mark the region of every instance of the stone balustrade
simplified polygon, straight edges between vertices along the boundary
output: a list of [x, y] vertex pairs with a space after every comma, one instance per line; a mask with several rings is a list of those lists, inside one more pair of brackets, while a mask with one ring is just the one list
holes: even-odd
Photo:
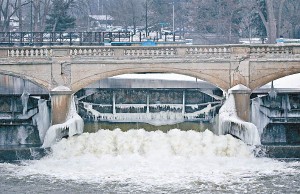
[[7, 56], [10, 57], [14, 58], [23, 57], [51, 57], [52, 55], [52, 49], [50, 48], [46, 48], [40, 47], [42, 48], [24, 47], [20, 47], [18, 48], [11, 48], [7, 49]]
[[108, 56], [113, 56], [115, 55], [113, 47], [77, 47], [75, 48], [70, 48], [70, 56], [103, 56], [101, 57]]
[[[286, 58], [290, 57], [294, 54], [298, 54], [294, 52], [293, 49], [296, 46], [282, 46], [274, 45], [276, 46], [268, 45], [265, 46], [251, 46], [250, 49], [250, 54], [251, 58], [258, 58], [267, 57]], [[299, 47], [300, 49], [300, 44]]]
[[46, 47], [26, 47], [0, 48], [0, 58], [32, 58], [55, 57], [53, 50], [59, 51], [62, 50], [68, 51], [63, 55], [73, 57], [121, 57], [140, 58], [163, 57], [171, 58], [176, 57], [187, 57], [210, 58], [222, 58], [226, 59], [238, 53], [251, 58], [267, 58], [272, 57], [281, 58], [300, 57], [300, 45], [229, 45], [188, 45], [184, 46], [155, 46], [151, 47], [135, 46], [84, 46]]
[[165, 46], [163, 47], [129, 47], [125, 49], [124, 50], [124, 56], [128, 56], [143, 57], [161, 56], [167, 57], [171, 56], [175, 56], [178, 54], [177, 49], [176, 47], [169, 46]]

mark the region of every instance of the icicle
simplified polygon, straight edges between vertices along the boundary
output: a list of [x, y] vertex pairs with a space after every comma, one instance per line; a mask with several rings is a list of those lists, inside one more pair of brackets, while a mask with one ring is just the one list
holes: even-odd
[[289, 96], [290, 95], [286, 94], [286, 107], [288, 111], [291, 111], [291, 106], [289, 98]]
[[44, 140], [46, 133], [50, 126], [51, 119], [50, 118], [50, 111], [47, 105], [47, 101], [43, 99], [39, 99], [38, 104], [38, 108], [39, 112], [33, 118], [37, 126], [39, 132], [39, 136], [42, 144], [44, 141]]
[[263, 105], [262, 99], [259, 97], [255, 97], [257, 98], [252, 99], [251, 110], [251, 120], [256, 126], [259, 132], [260, 136], [263, 134], [263, 131], [266, 126], [267, 126], [270, 121], [269, 117], [267, 116], [270, 116], [270, 110], [262, 107], [261, 105]]
[[277, 95], [277, 94], [274, 87], [273, 81], [272, 80], [271, 87], [271, 91], [268, 93], [271, 99], [276, 99]]
[[22, 103], [23, 109], [23, 115], [25, 115], [27, 111], [28, 102], [29, 96], [30, 94], [28, 92], [24, 91], [23, 92], [21, 96]]

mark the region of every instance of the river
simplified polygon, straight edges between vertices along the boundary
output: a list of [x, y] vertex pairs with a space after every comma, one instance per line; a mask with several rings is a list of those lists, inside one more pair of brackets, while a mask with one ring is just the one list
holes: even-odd
[[299, 161], [282, 161], [261, 157], [254, 157], [254, 148], [245, 144], [229, 135], [223, 136], [217, 136], [207, 130], [203, 132], [185, 131], [174, 129], [166, 133], [159, 131], [148, 132], [142, 129], [123, 132], [119, 129], [112, 130], [100, 130], [95, 133], [88, 133], [62, 140], [52, 147], [52, 153], [40, 160], [22, 161], [15, 163], [0, 163], [0, 183], [1, 193], [269, 193], [299, 193], [300, 165]]

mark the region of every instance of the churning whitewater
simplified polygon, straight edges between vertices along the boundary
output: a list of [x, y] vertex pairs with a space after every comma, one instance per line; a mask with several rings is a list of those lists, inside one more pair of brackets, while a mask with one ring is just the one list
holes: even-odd
[[[121, 185], [129, 185], [131, 191], [144, 191], [153, 192], [161, 189], [156, 190], [153, 188], [164, 188], [165, 191], [180, 191], [180, 189], [187, 189], [194, 192], [202, 188], [220, 186], [225, 188], [230, 187], [237, 191], [256, 181], [260, 177], [281, 174], [299, 173], [297, 169], [292, 168], [285, 163], [263, 158], [255, 158], [253, 152], [253, 147], [248, 146], [240, 140], [234, 138], [230, 135], [224, 135], [218, 136], [207, 130], [203, 132], [187, 131], [182, 131], [178, 129], [173, 129], [166, 133], [159, 131], [148, 132], [142, 129], [123, 132], [119, 129], [112, 130], [100, 130], [95, 133], [84, 133], [79, 136], [75, 136], [64, 139], [52, 146], [52, 153], [43, 159], [36, 161], [23, 161], [21, 165], [15, 165], [10, 164], [8, 168], [18, 177], [24, 177], [31, 180], [40, 179], [45, 179], [67, 181], [74, 181], [80, 184], [84, 183], [91, 184], [108, 185], [112, 186], [116, 184], [120, 186], [117, 191], [127, 191], [122, 189]], [[7, 164], [1, 164], [3, 168]]]
[[229, 135], [223, 136], [217, 136], [208, 130], [202, 133], [191, 131], [181, 131], [177, 129], [173, 129], [166, 133], [159, 131], [148, 132], [142, 129], [136, 130], [130, 130], [126, 132], [122, 132], [119, 128], [113, 131], [109, 130], [100, 130], [93, 134], [85, 133], [76, 137], [72, 137], [68, 139], [64, 139], [52, 147], [53, 152], [52, 157], [58, 159], [62, 159], [71, 158], [75, 156], [92, 155], [100, 159], [107, 156], [121, 157], [136, 156], [149, 159], [153, 158], [168, 159], [176, 157], [182, 157], [187, 158], [203, 156], [228, 156], [251, 157], [251, 153], [249, 149], [245, 144]]

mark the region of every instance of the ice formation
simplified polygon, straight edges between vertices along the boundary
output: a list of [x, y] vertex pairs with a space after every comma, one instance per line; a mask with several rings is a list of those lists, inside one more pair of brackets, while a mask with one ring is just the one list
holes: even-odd
[[27, 143], [26, 141], [27, 137], [31, 134], [32, 131], [30, 131], [26, 130], [24, 126], [20, 126], [19, 128], [18, 126], [17, 138], [19, 143], [21, 144], [25, 144]]
[[238, 117], [237, 114], [235, 104], [235, 100], [233, 94], [229, 94], [227, 99], [222, 107], [220, 108], [219, 113], [219, 133], [220, 135], [227, 134], [231, 134], [239, 138], [245, 142], [245, 143], [253, 145], [260, 145], [260, 135], [259, 135], [257, 127], [252, 123], [243, 121], [243, 120]]
[[[115, 114], [109, 113], [101, 113], [94, 109], [93, 108], [93, 104], [82, 102], [85, 108], [92, 116], [94, 120], [109, 121], [114, 122], [142, 122], [157, 126], [164, 125], [169, 125], [179, 123], [186, 121], [191, 121], [196, 120], [199, 115], [203, 114], [208, 117], [210, 111], [214, 111], [219, 104], [212, 105], [211, 103], [207, 103], [207, 107], [203, 108], [202, 110], [196, 111], [192, 113], [187, 113], [168, 111], [162, 111], [154, 113], [113, 113]], [[168, 108], [173, 109], [177, 109], [182, 108], [182, 105], [172, 104], [166, 104], [160, 105], [151, 105], [149, 106]], [[119, 105], [119, 108], [124, 109], [132, 107], [137, 108], [144, 108], [144, 105]], [[197, 107], [198, 109], [198, 104]]]
[[39, 99], [38, 102], [38, 109], [39, 111], [33, 118], [34, 123], [36, 123], [38, 131], [39, 131], [39, 135], [41, 143], [43, 144], [46, 133], [50, 126], [51, 121], [50, 116], [50, 111], [47, 105], [47, 101], [43, 99]]
[[49, 147], [51, 146], [62, 138], [66, 136], [70, 136], [68, 137], [74, 136], [74, 135], [83, 133], [84, 123], [82, 118], [78, 115], [76, 111], [76, 107], [75, 103], [74, 96], [72, 96], [71, 104], [67, 120], [66, 122], [61, 124], [53, 125], [47, 130], [44, 141], [42, 147]]
[[256, 126], [260, 135], [261, 136], [263, 132], [263, 129], [267, 126], [270, 121], [268, 115], [270, 115], [270, 110], [267, 108], [261, 106], [262, 104], [262, 99], [259, 97], [255, 97], [257, 98], [252, 99], [251, 110], [251, 120]]
[[269, 96], [274, 99], [276, 98], [277, 94], [277, 92], [275, 90], [273, 80], [271, 83], [271, 91], [269, 92]]

